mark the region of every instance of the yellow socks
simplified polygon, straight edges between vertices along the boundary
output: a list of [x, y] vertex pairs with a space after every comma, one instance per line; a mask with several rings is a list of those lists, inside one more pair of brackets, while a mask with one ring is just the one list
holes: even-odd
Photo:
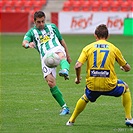
[[85, 95], [81, 97], [78, 101], [75, 108], [73, 113], [69, 120], [71, 122], [75, 122], [76, 117], [83, 111], [86, 106], [86, 105], [88, 102], [88, 100], [85, 96]]
[[131, 113], [131, 109], [132, 103], [130, 91], [129, 89], [126, 89], [126, 91], [122, 96], [122, 101], [125, 111], [125, 117], [129, 119], [132, 119]]

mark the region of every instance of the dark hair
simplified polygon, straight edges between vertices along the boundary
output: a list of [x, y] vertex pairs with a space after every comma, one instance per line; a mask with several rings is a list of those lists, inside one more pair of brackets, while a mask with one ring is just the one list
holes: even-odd
[[45, 19], [45, 13], [41, 11], [36, 11], [34, 14], [34, 20], [35, 22], [37, 18], [41, 18], [44, 17]]
[[103, 38], [107, 39], [109, 34], [108, 31], [108, 29], [106, 25], [104, 24], [102, 24], [97, 27], [96, 28], [95, 33], [99, 39], [102, 38]]

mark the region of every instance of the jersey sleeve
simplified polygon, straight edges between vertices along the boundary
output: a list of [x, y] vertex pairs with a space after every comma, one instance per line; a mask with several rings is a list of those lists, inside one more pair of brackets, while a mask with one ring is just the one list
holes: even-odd
[[116, 60], [120, 66], [122, 66], [126, 65], [127, 62], [126, 61], [123, 56], [121, 52], [117, 47], [116, 49]]
[[59, 41], [63, 39], [56, 25], [54, 24], [52, 24], [52, 29], [53, 27], [54, 32], [59, 40]]
[[32, 42], [33, 40], [33, 34], [31, 30], [29, 30], [25, 35], [23, 40], [27, 40], [28, 42]]

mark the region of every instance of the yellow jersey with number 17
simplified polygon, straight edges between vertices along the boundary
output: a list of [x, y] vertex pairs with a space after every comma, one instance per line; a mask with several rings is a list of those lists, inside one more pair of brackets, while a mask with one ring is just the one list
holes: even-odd
[[125, 59], [124, 59], [120, 50], [115, 46], [111, 43], [105, 40], [101, 40], [94, 42], [84, 47], [78, 59], [79, 62], [83, 64], [86, 62], [87, 62], [87, 66], [86, 71], [87, 75], [86, 76], [86, 84], [89, 89], [93, 91], [109, 91], [115, 88], [115, 87], [117, 83], [117, 77], [114, 68], [115, 61], [117, 61], [120, 66], [124, 66], [126, 63]]

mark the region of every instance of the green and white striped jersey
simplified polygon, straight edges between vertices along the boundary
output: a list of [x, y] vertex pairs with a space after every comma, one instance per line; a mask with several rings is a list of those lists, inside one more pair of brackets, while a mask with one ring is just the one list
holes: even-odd
[[53, 23], [49, 24], [45, 24], [44, 29], [42, 30], [37, 29], [35, 25], [33, 28], [32, 28], [25, 34], [24, 39], [25, 40], [27, 40], [29, 42], [34, 42], [36, 46], [35, 48], [36, 48], [41, 55], [43, 57], [47, 51], [48, 52], [51, 49], [57, 46], [62, 46], [59, 41], [63, 40], [62, 39], [62, 37], [58, 29], [55, 24], [51, 24]]

